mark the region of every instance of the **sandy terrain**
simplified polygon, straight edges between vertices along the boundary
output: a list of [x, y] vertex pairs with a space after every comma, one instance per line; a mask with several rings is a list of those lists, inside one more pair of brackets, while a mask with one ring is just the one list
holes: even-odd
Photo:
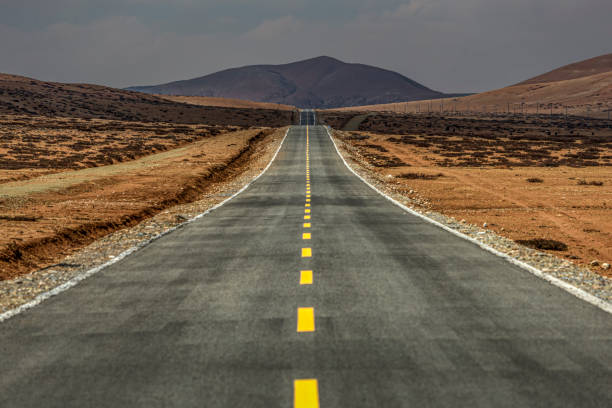
[[[0, 279], [7, 279], [56, 262], [75, 250], [88, 244], [98, 238], [123, 227], [133, 225], [171, 206], [195, 200], [202, 196], [214, 183], [232, 178], [241, 173], [249, 164], [251, 156], [258, 146], [281, 138], [284, 130], [262, 129], [251, 129], [206, 136], [175, 149], [112, 165], [65, 171], [21, 181], [6, 182], [0, 185], [0, 226], [3, 232], [0, 238]], [[4, 170], [5, 179], [8, 173], [22, 170]]]
[[160, 95], [155, 95], [161, 98], [176, 102], [185, 103], [194, 105], [222, 107], [257, 109], [268, 109], [292, 111], [297, 109], [296, 107], [288, 105], [277, 104], [273, 103], [257, 102], [239, 99], [212, 97], [186, 96]]
[[[363, 130], [356, 132], [339, 132], [342, 138], [357, 149], [353, 152], [370, 164], [370, 169], [424, 209], [431, 209], [470, 223], [486, 226], [499, 234], [515, 240], [528, 240], [526, 244], [543, 250], [541, 239], [557, 241], [558, 248], [549, 252], [583, 265], [595, 261], [612, 263], [612, 129], [604, 126], [591, 131], [559, 128], [560, 122], [547, 124], [542, 120], [534, 124], [497, 122], [493, 119], [467, 124], [457, 123], [457, 118], [444, 121], [432, 117], [427, 121], [420, 117], [378, 116], [367, 118], [360, 126]], [[612, 276], [611, 271], [592, 266], [596, 272]]]

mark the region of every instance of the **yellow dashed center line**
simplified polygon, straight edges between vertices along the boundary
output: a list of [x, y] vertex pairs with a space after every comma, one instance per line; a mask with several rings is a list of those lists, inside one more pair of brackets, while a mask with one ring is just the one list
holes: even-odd
[[297, 322], [297, 332], [315, 332], [315, 323], [314, 308], [310, 307], [298, 307]]
[[318, 383], [316, 379], [301, 379], [297, 380], [294, 380], [294, 408], [319, 408]]
[[313, 282], [313, 271], [311, 270], [303, 270], [301, 271], [300, 272], [300, 285], [311, 285]]
[[[294, 380], [294, 408], [320, 408], [319, 402], [318, 379], [298, 379]], [[315, 332], [315, 319], [313, 307], [299, 307], [297, 311], [297, 332]], [[309, 127], [306, 125], [306, 196], [304, 220], [310, 220], [311, 195], [309, 155]], [[299, 283], [302, 285], [313, 285], [313, 270], [301, 270]], [[308, 258], [312, 257], [312, 248], [302, 248], [301, 253], [302, 258]], [[311, 233], [305, 231], [302, 235], [303, 240], [311, 240]], [[311, 228], [311, 222], [303, 222], [303, 229]]]

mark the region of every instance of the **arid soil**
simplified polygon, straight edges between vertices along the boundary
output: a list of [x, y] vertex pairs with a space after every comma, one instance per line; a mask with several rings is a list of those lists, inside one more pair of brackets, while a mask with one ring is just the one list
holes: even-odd
[[226, 107], [204, 106], [176, 102], [151, 95], [89, 84], [69, 84], [46, 82], [19, 76], [0, 74], [0, 115], [29, 115], [91, 119], [95, 118], [112, 120], [146, 122], [159, 122], [189, 124], [252, 126], [268, 126], [277, 127], [289, 125], [295, 122], [297, 113], [292, 111], [273, 109], [251, 109]]
[[[585, 266], [597, 259], [599, 265], [612, 262], [612, 124], [601, 120], [597, 126], [583, 126], [578, 122], [549, 121], [539, 118], [518, 121], [495, 118], [448, 118], [407, 115], [380, 114], [366, 117], [355, 132], [337, 132], [340, 138], [354, 147], [353, 153], [369, 163], [370, 169], [422, 208], [437, 211], [472, 224], [483, 225], [501, 235]], [[321, 113], [320, 119], [340, 128], [351, 120], [339, 114]], [[612, 273], [597, 266], [589, 266], [595, 271], [609, 277]]]
[[228, 107], [233, 108], [264, 109], [269, 109], [293, 111], [297, 109], [296, 107], [288, 105], [262, 102], [256, 102], [247, 100], [227, 98], [211, 97], [189, 96], [157, 95], [155, 95], [161, 98], [176, 102], [184, 103], [203, 106]]
[[[3, 170], [4, 181], [11, 178], [10, 172], [21, 173], [34, 170], [53, 174], [0, 184], [0, 227], [3, 233], [0, 237], [0, 279], [8, 279], [57, 262], [67, 255], [101, 237], [124, 227], [133, 225], [171, 206], [196, 200], [215, 183], [238, 176], [249, 164], [256, 147], [281, 138], [285, 131], [265, 128], [234, 131], [227, 129], [215, 133], [209, 128], [193, 126], [193, 133], [177, 133], [178, 141], [171, 138], [154, 139], [155, 129], [125, 130], [127, 140], [134, 140], [146, 134], [153, 137], [152, 144], [159, 143], [167, 148], [180, 147], [125, 162], [116, 161], [111, 165], [64, 171], [68, 166], [10, 170]], [[79, 150], [64, 146], [57, 151], [45, 150], [51, 161], [56, 155], [61, 166], [63, 154], [74, 154]], [[98, 156], [100, 149], [92, 145], [84, 162], [86, 166]], [[114, 150], [120, 140], [102, 137], [104, 144]], [[111, 135], [116, 131], [102, 126], [97, 136]], [[83, 134], [75, 132], [73, 144], [81, 140]], [[38, 162], [34, 159], [31, 166], [37, 166]], [[165, 129], [160, 123], [158, 130]]]

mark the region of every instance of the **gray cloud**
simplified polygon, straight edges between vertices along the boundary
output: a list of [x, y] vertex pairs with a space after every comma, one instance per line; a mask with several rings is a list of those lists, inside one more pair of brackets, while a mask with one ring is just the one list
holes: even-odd
[[223, 1], [163, 0], [56, 0], [52, 2], [38, 0], [0, 1], [0, 71], [64, 82], [91, 82], [120, 87], [141, 84], [151, 84], [198, 76], [228, 67], [259, 63], [281, 63], [325, 54], [349, 61], [367, 63], [398, 71], [432, 88], [444, 91], [480, 91], [510, 84], [570, 62], [610, 52], [612, 3], [607, 0], [402, 0], [347, 0], [341, 1], [305, 0], [227, 0]]

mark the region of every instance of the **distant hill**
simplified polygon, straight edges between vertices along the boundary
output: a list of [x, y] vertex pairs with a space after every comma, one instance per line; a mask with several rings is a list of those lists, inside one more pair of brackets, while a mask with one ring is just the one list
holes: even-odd
[[430, 89], [398, 73], [376, 67], [360, 64], [346, 63], [330, 57], [319, 57], [302, 61], [281, 65], [258, 65], [229, 69], [198, 78], [173, 82], [155, 86], [134, 86], [126, 89], [153, 94], [233, 98], [298, 106], [304, 108], [326, 108], [405, 101], [444, 97], [442, 93]]
[[[566, 110], [570, 114], [607, 118], [608, 112], [612, 107], [612, 53], [565, 66], [512, 86], [463, 97], [447, 98], [431, 102], [434, 110], [438, 111], [442, 105], [448, 110], [488, 112], [507, 112], [509, 107], [512, 112], [539, 113], [552, 111], [557, 114], [564, 114]], [[381, 111], [414, 112], [427, 110], [430, 105], [430, 101], [421, 101], [421, 103], [413, 102], [354, 107], [354, 111]]]
[[605, 73], [612, 71], [612, 53], [570, 64], [535, 77], [520, 83], [518, 85], [545, 83], [569, 80]]
[[261, 126], [282, 126], [290, 124], [294, 121], [296, 114], [283, 108], [260, 109], [244, 109], [244, 106], [236, 107], [200, 106], [165, 99], [152, 95], [89, 84], [69, 84], [39, 81], [35, 79], [0, 73], [0, 114], [19, 115], [36, 115], [56, 117], [92, 118], [147, 122], [198, 123], [218, 125]]

